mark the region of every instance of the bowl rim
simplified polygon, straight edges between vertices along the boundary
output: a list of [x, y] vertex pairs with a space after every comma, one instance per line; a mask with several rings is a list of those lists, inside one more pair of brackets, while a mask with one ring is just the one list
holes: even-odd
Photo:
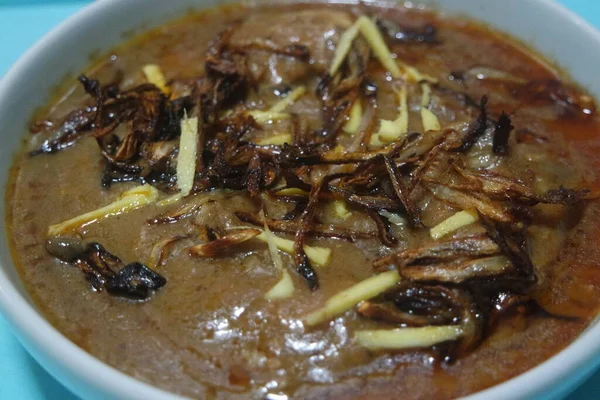
[[[25, 346], [30, 354], [40, 363], [40, 358], [47, 358], [79, 382], [118, 398], [155, 399], [179, 399], [183, 397], [151, 385], [124, 373], [91, 355], [71, 341], [48, 322], [38, 310], [19, 291], [11, 281], [4, 268], [0, 266], [0, 311], [5, 316], [18, 340]], [[544, 392], [546, 388], [565, 378], [573, 379], [572, 375], [575, 370], [585, 371], [575, 380], [584, 380], [600, 363], [600, 323], [588, 328], [575, 340], [557, 354], [527, 371], [499, 384], [464, 397], [469, 400], [481, 400], [513, 398], [528, 398]], [[0, 80], [0, 107], [7, 106], [6, 95], [16, 90], [15, 82], [21, 80], [23, 72], [28, 70], [27, 66], [35, 62], [41, 50], [48, 46], [55, 46], [72, 27], [82, 25], [113, 7], [118, 7], [122, 0], [98, 0], [87, 5], [59, 24], [27, 50]], [[600, 32], [580, 16], [553, 0], [528, 0], [536, 3], [536, 7], [546, 7], [552, 12], [560, 15], [565, 22], [577, 26], [588, 40], [594, 40], [600, 47]], [[74, 389], [61, 374], [51, 370], [46, 370], [56, 379], [67, 386], [70, 390]], [[75, 394], [82, 394], [77, 389]], [[45, 357], [36, 352], [41, 351]]]

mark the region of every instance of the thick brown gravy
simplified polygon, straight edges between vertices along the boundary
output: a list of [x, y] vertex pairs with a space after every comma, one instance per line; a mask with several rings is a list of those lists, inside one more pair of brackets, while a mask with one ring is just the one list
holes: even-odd
[[[332, 249], [332, 262], [326, 267], [316, 267], [321, 287], [312, 293], [299, 275], [292, 274], [296, 290], [291, 298], [268, 302], [263, 295], [279, 280], [265, 243], [249, 241], [217, 258], [190, 258], [187, 248], [198, 243], [199, 226], [233, 224], [233, 210], [242, 209], [255, 214], [261, 209], [241, 190], [199, 195], [216, 198], [196, 215], [173, 224], [151, 225], [146, 222], [166, 209], [151, 205], [80, 228], [78, 235], [90, 242], [98, 242], [126, 262], [148, 262], [153, 246], [162, 239], [178, 236], [187, 237], [174, 244], [165, 265], [155, 269], [169, 281], [146, 302], [134, 302], [92, 290], [80, 270], [49, 255], [44, 246], [49, 226], [110, 203], [135, 183], [114, 184], [109, 190], [100, 186], [105, 165], [95, 140], [88, 135], [69, 148], [54, 154], [27, 155], [52, 133], [28, 134], [24, 151], [17, 158], [6, 204], [15, 260], [33, 299], [52, 324], [83, 349], [127, 374], [182, 395], [199, 398], [264, 398], [269, 394], [281, 394], [296, 399], [337, 398], [451, 398], [479, 391], [515, 376], [546, 360], [574, 340], [596, 314], [600, 301], [599, 206], [591, 200], [571, 205], [536, 205], [528, 234], [529, 251], [538, 279], [531, 293], [546, 312], [527, 312], [519, 307], [502, 318], [479, 347], [451, 363], [439, 362], [431, 350], [370, 351], [355, 343], [354, 331], [381, 327], [380, 323], [360, 317], [353, 309], [325, 324], [311, 329], [303, 325], [303, 318], [341, 290], [373, 275], [372, 260], [388, 253], [377, 240], [308, 239], [308, 243]], [[246, 100], [246, 106], [260, 108], [275, 101], [274, 88], [305, 83], [310, 92], [291, 107], [312, 125], [319, 125], [320, 102], [314, 91], [317, 77], [327, 70], [340, 35], [359, 14], [384, 17], [408, 29], [421, 30], [427, 24], [435, 27], [439, 44], [387, 41], [391, 51], [400, 60], [439, 80], [439, 85], [476, 99], [488, 94], [488, 113], [496, 119], [504, 109], [512, 118], [511, 152], [502, 159], [489, 155], [489, 137], [484, 137], [471, 149], [471, 161], [478, 167], [507, 171], [540, 193], [559, 186], [595, 189], [598, 184], [595, 171], [600, 161], [600, 122], [593, 109], [582, 110], [582, 93], [565, 83], [573, 104], [549, 95], [543, 82], [561, 82], [557, 72], [539, 62], [524, 47], [475, 23], [416, 9], [301, 4], [263, 8], [226, 7], [191, 15], [135, 38], [91, 66], [86, 75], [107, 83], [122, 71], [122, 89], [144, 83], [143, 64], [159, 64], [167, 79], [179, 79], [172, 87], [186, 88], [185, 78], [203, 77], [207, 44], [230, 24], [241, 20], [230, 41], [241, 44], [253, 38], [270, 38], [278, 47], [298, 42], [311, 48], [311, 61], [299, 66], [283, 56], [259, 54], [249, 62], [260, 83]], [[398, 112], [395, 92], [379, 63], [371, 59], [368, 74], [378, 87], [376, 118], [393, 120]], [[443, 126], [471, 123], [476, 114], [464, 113], [446, 92], [434, 90], [431, 108]], [[64, 90], [49, 106], [44, 117], [56, 121], [91, 100], [77, 84]], [[419, 84], [408, 88], [409, 131], [421, 132]], [[424, 226], [431, 227], [456, 211], [447, 206], [420, 204]], [[405, 226], [397, 228], [400, 249], [416, 247], [428, 241], [427, 230], [417, 234]], [[360, 218], [355, 208], [346, 226], [356, 229], [374, 229], [373, 221]], [[290, 128], [285, 123], [257, 131], [257, 137], [268, 136], [273, 130]], [[490, 79], [490, 69], [504, 71], [504, 78]], [[327, 202], [319, 212], [324, 220], [332, 208]], [[353, 137], [340, 133], [340, 143], [349, 145]], [[286, 265], [294, 265], [291, 257], [281, 254]], [[451, 234], [459, 238], [469, 227]]]

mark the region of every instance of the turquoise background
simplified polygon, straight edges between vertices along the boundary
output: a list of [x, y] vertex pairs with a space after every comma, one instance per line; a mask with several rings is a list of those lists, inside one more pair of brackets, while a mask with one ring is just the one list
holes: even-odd
[[[0, 0], [0, 75], [1, 77], [25, 50], [52, 28], [85, 5], [89, 1], [73, 0]], [[31, 400], [51, 399], [56, 400], [76, 400], [77, 398], [45, 372], [27, 353], [11, 333], [5, 319], [0, 314], [0, 400], [16, 399]], [[600, 29], [600, 0], [559, 0], [559, 2], [581, 15], [591, 23]], [[600, 370], [566, 398], [570, 400], [585, 400], [600, 399]]]

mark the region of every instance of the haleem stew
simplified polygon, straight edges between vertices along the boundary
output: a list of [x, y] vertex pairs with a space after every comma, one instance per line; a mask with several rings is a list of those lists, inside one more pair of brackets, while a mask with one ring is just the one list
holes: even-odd
[[14, 258], [31, 295], [51, 323], [83, 349], [129, 375], [175, 393], [196, 398], [344, 399], [357, 398], [452, 398], [482, 390], [528, 370], [568, 346], [596, 315], [600, 301], [600, 274], [598, 180], [600, 125], [593, 99], [532, 50], [482, 25], [428, 10], [397, 5], [333, 5], [312, 3], [262, 6], [227, 6], [192, 14], [136, 37], [99, 60], [62, 90], [34, 120], [21, 154], [16, 157], [6, 205]]

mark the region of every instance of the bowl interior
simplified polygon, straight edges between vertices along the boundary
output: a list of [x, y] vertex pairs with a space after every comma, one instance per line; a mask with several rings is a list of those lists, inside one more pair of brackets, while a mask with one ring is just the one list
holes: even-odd
[[[75, 18], [60, 26], [31, 49], [0, 82], [0, 186], [6, 187], [12, 160], [21, 143], [31, 115], [36, 109], [44, 105], [56, 84], [74, 76], [88, 65], [91, 54], [103, 54], [132, 34], [149, 28], [192, 9], [204, 8], [232, 1], [206, 0], [172, 0], [168, 2], [157, 0], [101, 0], [92, 4]], [[479, 0], [425, 0], [418, 3], [429, 5], [451, 14], [462, 15], [479, 20], [521, 39], [562, 66], [572, 78], [600, 99], [600, 79], [596, 78], [600, 65], [600, 34], [576, 16], [549, 0], [505, 0], [501, 1]], [[40, 346], [42, 334], [53, 330], [34, 309], [35, 307], [21, 281], [12, 261], [5, 229], [0, 231], [0, 305], [15, 326], [18, 335], [29, 348]], [[71, 355], [82, 357], [82, 351], [63, 337], [57, 347]], [[109, 394], [125, 397], [137, 397], [134, 392], [107, 389]], [[5, 206], [3, 200], [0, 204], [0, 225], [5, 226]], [[84, 380], [84, 372], [72, 373], [72, 380]], [[166, 394], [146, 388], [153, 397], [160, 398]], [[71, 381], [69, 386], [82, 394], [87, 392]], [[37, 349], [38, 357], [47, 366], [53, 364], [44, 362], [44, 350]], [[115, 371], [117, 379], [125, 379], [124, 375]], [[405, 2], [406, 6], [418, 7], [417, 3]], [[494, 393], [488, 392], [487, 398], [495, 398]], [[25, 315], [31, 318], [27, 324], [24, 320]], [[65, 362], [61, 365], [67, 369], [71, 367]], [[559, 33], [552, 27], [560, 27]], [[96, 381], [99, 388], [103, 382]]]

